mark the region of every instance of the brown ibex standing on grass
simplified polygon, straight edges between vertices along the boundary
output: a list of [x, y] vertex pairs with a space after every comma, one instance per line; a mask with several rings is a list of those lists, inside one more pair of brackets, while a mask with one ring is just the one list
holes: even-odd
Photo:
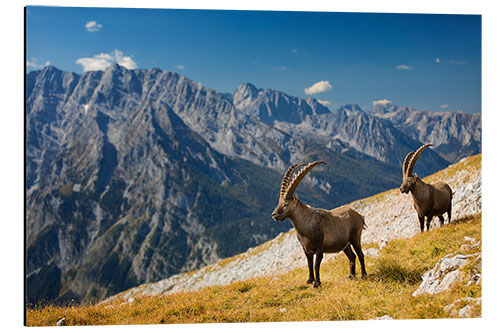
[[400, 189], [401, 193], [406, 193], [411, 192], [414, 207], [417, 212], [420, 224], [420, 231], [424, 232], [424, 219], [427, 218], [426, 225], [429, 231], [431, 221], [434, 216], [438, 216], [441, 227], [444, 222], [444, 218], [442, 215], [446, 212], [448, 216], [448, 224], [451, 220], [452, 202], [452, 191], [449, 185], [441, 181], [434, 184], [428, 184], [422, 181], [416, 174], [412, 174], [415, 163], [422, 152], [428, 147], [433, 146], [432, 144], [425, 144], [415, 152], [410, 152], [405, 158], [403, 164], [403, 180]]
[[[296, 231], [298, 239], [303, 248], [308, 262], [309, 276], [307, 283], [314, 283], [315, 288], [321, 285], [320, 274], [320, 266], [324, 253], [336, 253], [343, 250], [350, 262], [350, 276], [355, 277], [355, 260], [356, 256], [352, 250], [351, 245], [358, 256], [362, 272], [362, 277], [366, 276], [365, 264], [361, 244], [361, 234], [365, 225], [364, 217], [349, 207], [345, 206], [329, 210], [314, 208], [304, 204], [293, 194], [301, 181], [312, 168], [319, 164], [326, 164], [325, 162], [317, 161], [309, 164], [299, 171], [295, 177], [291, 178], [294, 172], [305, 164], [293, 164], [285, 174], [281, 184], [280, 196], [278, 204], [272, 214], [272, 219], [282, 221], [289, 218]], [[314, 266], [315, 276], [313, 270], [313, 255], [317, 255]]]

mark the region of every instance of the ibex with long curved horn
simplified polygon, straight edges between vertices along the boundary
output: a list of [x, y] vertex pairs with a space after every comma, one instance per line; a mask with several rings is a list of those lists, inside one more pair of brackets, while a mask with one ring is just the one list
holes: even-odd
[[420, 231], [424, 232], [424, 219], [427, 218], [426, 225], [429, 231], [431, 221], [434, 216], [438, 216], [441, 227], [445, 221], [442, 215], [446, 212], [448, 216], [448, 222], [451, 222], [452, 200], [452, 191], [449, 185], [442, 181], [432, 184], [428, 184], [422, 181], [416, 174], [412, 174], [416, 162], [421, 153], [427, 148], [434, 145], [430, 144], [425, 144], [419, 148], [416, 152], [410, 152], [405, 158], [403, 164], [403, 180], [400, 189], [401, 193], [406, 193], [411, 192], [414, 207], [417, 212], [420, 224]]
[[[356, 256], [352, 250], [351, 245], [358, 256], [362, 272], [362, 276], [366, 276], [365, 264], [361, 244], [361, 234], [365, 225], [364, 217], [349, 207], [345, 206], [329, 210], [314, 208], [304, 204], [293, 194], [301, 181], [311, 169], [319, 164], [326, 164], [325, 162], [317, 161], [307, 165], [297, 164], [292, 165], [285, 174], [281, 184], [279, 203], [272, 214], [272, 219], [282, 221], [289, 218], [296, 231], [298, 239], [303, 248], [308, 262], [309, 276], [307, 283], [314, 283], [315, 288], [321, 285], [320, 274], [320, 266], [324, 253], [334, 253], [344, 251], [350, 262], [350, 276], [355, 277], [355, 260]], [[297, 169], [306, 166], [298, 172], [293, 179], [291, 177]], [[315, 277], [313, 270], [313, 258], [316, 254], [316, 260], [314, 265]]]

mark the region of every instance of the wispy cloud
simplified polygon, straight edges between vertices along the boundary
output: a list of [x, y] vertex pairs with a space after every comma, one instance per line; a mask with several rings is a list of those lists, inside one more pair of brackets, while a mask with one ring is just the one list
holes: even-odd
[[136, 62], [129, 56], [124, 56], [122, 51], [116, 50], [110, 54], [102, 53], [94, 56], [90, 58], [86, 57], [77, 59], [76, 63], [82, 66], [84, 72], [89, 71], [105, 70], [108, 67], [114, 63], [116, 63], [128, 69], [133, 69], [137, 68]]
[[411, 70], [412, 68], [411, 66], [403, 64], [399, 64], [401, 65], [397, 65], [396, 68], [398, 70]]
[[176, 65], [175, 68], [182, 70], [186, 67], [183, 65]]
[[444, 109], [449, 107], [449, 105], [448, 104], [444, 104], [439, 107], [442, 109]]
[[463, 65], [467, 64], [467, 62], [462, 60], [449, 60], [449, 64], [458, 65]]
[[90, 32], [96, 32], [101, 30], [102, 28], [102, 24], [98, 23], [95, 21], [88, 21], [85, 25], [85, 29]]
[[287, 69], [287, 67], [282, 65], [283, 66], [277, 66], [272, 69], [279, 71], [282, 71]]
[[324, 92], [332, 89], [332, 86], [329, 81], [320, 81], [313, 84], [313, 85], [304, 89], [304, 91], [307, 95], [311, 95]]
[[374, 107], [378, 105], [381, 105], [392, 104], [392, 101], [391, 101], [387, 99], [383, 99], [381, 100], [377, 100], [372, 102], [372, 104]]
[[292, 48], [291, 52], [294, 53], [298, 53], [298, 49], [294, 48]]
[[317, 101], [324, 106], [332, 105], [331, 104], [331, 102], [327, 100], [320, 100], [318, 99]]
[[464, 65], [468, 64], [468, 62], [463, 60], [458, 60], [454, 59], [448, 60], [443, 61], [442, 59], [438, 58], [436, 58], [435, 61], [437, 63], [442, 63], [454, 65]]

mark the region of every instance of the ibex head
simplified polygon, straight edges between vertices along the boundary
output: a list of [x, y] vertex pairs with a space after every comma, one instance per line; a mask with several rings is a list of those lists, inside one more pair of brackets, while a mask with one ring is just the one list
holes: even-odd
[[297, 196], [293, 195], [295, 191], [299, 184], [309, 171], [314, 167], [319, 164], [327, 164], [322, 161], [316, 161], [311, 163], [310, 163], [298, 172], [292, 180], [293, 173], [300, 167], [304, 166], [304, 164], [295, 164], [290, 167], [285, 174], [281, 184], [280, 196], [278, 204], [274, 210], [272, 214], [272, 219], [282, 221], [289, 217], [294, 207], [296, 207], [298, 200]]
[[418, 158], [423, 151], [427, 148], [434, 145], [432, 144], [425, 144], [419, 148], [416, 152], [411, 152], [406, 156], [404, 160], [402, 169], [403, 175], [403, 180], [400, 189], [401, 193], [407, 193], [413, 190], [415, 186], [418, 177], [417, 174], [413, 174], [413, 169]]

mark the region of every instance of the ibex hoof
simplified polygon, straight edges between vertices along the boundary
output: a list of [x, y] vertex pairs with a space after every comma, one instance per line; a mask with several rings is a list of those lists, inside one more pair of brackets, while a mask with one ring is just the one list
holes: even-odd
[[315, 281], [313, 285], [314, 287], [315, 288], [319, 288], [317, 287], [321, 286], [321, 282], [317, 281]]
[[315, 281], [312, 279], [308, 279], [306, 282], [306, 284], [311, 284]]

